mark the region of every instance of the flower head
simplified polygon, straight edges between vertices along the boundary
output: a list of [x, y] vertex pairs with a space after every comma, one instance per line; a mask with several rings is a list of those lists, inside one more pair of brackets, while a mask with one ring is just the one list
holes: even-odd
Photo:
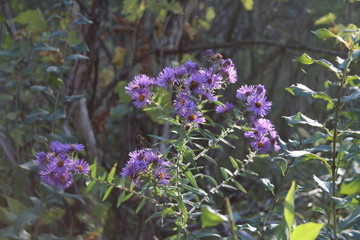
[[186, 68], [186, 69], [188, 73], [189, 74], [191, 75], [197, 72], [199, 68], [199, 67], [198, 63], [193, 62], [189, 60], [187, 61], [182, 65]]
[[143, 88], [148, 88], [154, 84], [154, 79], [149, 77], [148, 76], [144, 74], [140, 74], [140, 75], [135, 76], [133, 80], [129, 83], [127, 87], [125, 87], [126, 93], [131, 96], [132, 95], [133, 95], [136, 90]]
[[222, 74], [224, 75], [224, 79], [231, 83], [235, 83], [237, 80], [237, 72], [235, 67], [231, 59], [227, 59], [223, 61], [223, 66], [221, 70]]
[[90, 169], [90, 167], [88, 163], [82, 159], [78, 159], [74, 162], [73, 167], [73, 171], [80, 174], [85, 174], [85, 175], [89, 173]]
[[257, 95], [252, 95], [254, 96], [250, 96], [247, 101], [248, 105], [248, 110], [253, 112], [254, 116], [259, 116], [263, 117], [267, 115], [271, 108], [272, 104], [271, 102], [266, 101], [266, 97], [264, 97]]
[[157, 84], [161, 87], [165, 87], [168, 85], [178, 84], [178, 80], [175, 75], [176, 71], [174, 67], [167, 67], [163, 69], [163, 70], [158, 76], [156, 80]]
[[149, 89], [145, 88], [141, 89], [139, 89], [135, 91], [132, 95], [132, 99], [135, 100], [133, 103], [137, 108], [140, 108], [151, 102], [152, 93]]
[[246, 101], [250, 95], [251, 96], [255, 91], [255, 86], [252, 86], [245, 85], [241, 86], [238, 90], [237, 88], [236, 95], [236, 96], [239, 100]]
[[230, 111], [232, 108], [233, 110], [234, 105], [231, 103], [227, 102], [223, 105], [221, 105], [217, 106], [215, 111], [217, 112], [215, 113], [224, 113]]

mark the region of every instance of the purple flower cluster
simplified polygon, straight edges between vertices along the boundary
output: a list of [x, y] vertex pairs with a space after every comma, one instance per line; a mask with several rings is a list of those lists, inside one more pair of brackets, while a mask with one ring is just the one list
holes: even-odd
[[59, 189], [64, 189], [68, 188], [71, 184], [73, 180], [73, 173], [82, 174], [88, 174], [90, 169], [88, 163], [82, 159], [78, 159], [76, 153], [84, 150], [84, 146], [81, 144], [65, 144], [55, 141], [50, 144], [50, 152], [39, 152], [35, 154], [35, 162], [38, 167], [39, 174], [42, 181], [46, 183]]
[[139, 108], [143, 107], [151, 102], [151, 99], [153, 95], [151, 89], [154, 84], [154, 79], [151, 78], [146, 75], [142, 74], [141, 74], [132, 79], [134, 80], [130, 82], [126, 88], [125, 86], [126, 92], [129, 96], [130, 95], [134, 102], [133, 102], [136, 107]]
[[[207, 50], [205, 56], [212, 65], [208, 68], [201, 68], [196, 62], [188, 61], [182, 65], [173, 67], [166, 67], [161, 71], [155, 80], [145, 75], [138, 75], [128, 85], [125, 89], [132, 98], [136, 107], [142, 107], [149, 104], [152, 96], [151, 87], [155, 85], [159, 87], [168, 89], [172, 88], [176, 90], [176, 96], [173, 104], [177, 114], [186, 124], [197, 127], [206, 121], [201, 110], [202, 106], [205, 101], [217, 101], [218, 97], [214, 94], [216, 90], [221, 88], [226, 84], [237, 82], [237, 72], [233, 62], [229, 59], [223, 59], [220, 54], [214, 54], [211, 50]], [[220, 106], [216, 111], [220, 113], [226, 112], [233, 107], [228, 103], [223, 106]]]
[[258, 86], [250, 85], [251, 86], [245, 85], [236, 90], [236, 97], [240, 100], [245, 103], [248, 111], [252, 112], [251, 123], [251, 131], [246, 131], [244, 134], [245, 137], [252, 139], [250, 144], [252, 148], [256, 151], [267, 152], [273, 148], [277, 152], [280, 148], [277, 142], [277, 138], [278, 134], [270, 120], [264, 118], [268, 113], [271, 109], [272, 104], [270, 101], [266, 101], [266, 88], [262, 85], [256, 85]]
[[126, 165], [122, 170], [121, 176], [129, 176], [138, 186], [143, 178], [149, 177], [156, 180], [157, 184], [165, 185], [169, 184], [171, 175], [168, 172], [168, 168], [169, 162], [165, 161], [159, 157], [157, 152], [153, 149], [145, 148], [146, 149], [136, 150], [128, 154], [130, 158]]

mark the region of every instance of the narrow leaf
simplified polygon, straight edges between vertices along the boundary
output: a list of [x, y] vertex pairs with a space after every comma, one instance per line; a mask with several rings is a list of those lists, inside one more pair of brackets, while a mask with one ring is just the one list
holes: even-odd
[[135, 211], [136, 214], [142, 209], [145, 203], [146, 199], [144, 198], [143, 198], [139, 205], [137, 207]]
[[112, 182], [114, 179], [115, 172], [117, 167], [117, 163], [115, 163], [110, 171], [109, 175], [108, 176], [107, 180], [109, 183], [113, 183]]
[[115, 186], [110, 186], [105, 193], [102, 199], [102, 201], [105, 201], [111, 192], [114, 187]]
[[291, 230], [294, 222], [295, 209], [294, 202], [295, 198], [295, 194], [296, 184], [294, 180], [287, 194], [285, 199], [284, 210], [284, 216], [289, 230]]

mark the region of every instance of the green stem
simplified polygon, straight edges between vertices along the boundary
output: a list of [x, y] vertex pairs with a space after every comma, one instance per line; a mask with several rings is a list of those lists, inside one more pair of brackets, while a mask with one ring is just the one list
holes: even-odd
[[59, 98], [60, 94], [60, 89], [58, 89], [56, 95], [55, 102], [54, 111], [52, 115], [51, 129], [51, 133], [54, 133], [55, 123], [56, 114], [58, 107]]
[[[345, 85], [346, 73], [347, 69], [345, 69], [341, 78], [341, 83], [335, 108], [334, 132], [332, 138], [333, 139], [332, 146], [332, 163], [331, 167], [332, 179], [332, 196], [336, 198], [336, 187], [337, 167], [336, 163], [337, 153], [336, 149], [338, 134], [338, 129], [339, 115], [342, 103], [341, 99], [342, 97], [343, 90]], [[336, 207], [335, 203], [331, 200], [331, 207], [333, 219], [333, 240], [337, 240], [337, 220]]]
[[226, 197], [225, 200], [227, 212], [229, 217], [229, 221], [231, 229], [231, 233], [232, 233], [233, 240], [238, 240], [235, 229], [235, 223], [232, 213], [230, 201], [228, 197]]

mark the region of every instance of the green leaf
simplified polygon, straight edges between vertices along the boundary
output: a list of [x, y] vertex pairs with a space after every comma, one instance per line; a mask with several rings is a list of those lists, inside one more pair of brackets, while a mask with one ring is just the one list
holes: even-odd
[[123, 3], [122, 13], [128, 17], [126, 18], [130, 21], [134, 21], [138, 20], [142, 17], [144, 12], [146, 8], [145, 2], [140, 0], [124, 0]]
[[247, 192], [245, 188], [237, 181], [234, 179], [232, 179], [232, 181], [239, 190], [247, 194]]
[[114, 187], [115, 186], [109, 186], [104, 195], [102, 199], [102, 201], [105, 201], [111, 192]]
[[16, 234], [19, 234], [23, 228], [24, 226], [28, 226], [34, 223], [34, 222], [40, 217], [35, 214], [31, 212], [27, 212], [20, 214], [17, 218], [15, 222], [14, 229]]
[[46, 30], [47, 26], [47, 24], [43, 17], [42, 13], [40, 9], [35, 9], [37, 10], [28, 10], [19, 14], [16, 18], [12, 19], [17, 23], [22, 24], [27, 24], [29, 29], [32, 33], [37, 35], [40, 34]]
[[358, 174], [353, 177], [348, 179], [345, 179], [341, 185], [340, 192], [340, 194], [352, 195], [358, 193], [360, 190], [360, 175]]
[[327, 94], [323, 92], [316, 92], [312, 90], [303, 84], [298, 83], [294, 85], [293, 84], [290, 88], [286, 88], [287, 91], [294, 95], [305, 96], [310, 96], [314, 98], [319, 98], [323, 99], [328, 102], [334, 105], [331, 97]]
[[128, 194], [123, 198], [122, 202], [124, 202], [131, 198], [133, 195], [133, 193], [132, 192]]
[[124, 197], [125, 197], [126, 193], [124, 190], [119, 196], [117, 200], [117, 208], [120, 206], [123, 201]]
[[70, 45], [71, 48], [76, 51], [84, 52], [88, 52], [89, 50], [88, 45], [84, 42], [80, 42], [82, 43]]
[[268, 178], [261, 178], [260, 180], [263, 185], [265, 188], [265, 190], [270, 191], [274, 196], [274, 186], [270, 181]]
[[332, 194], [332, 183], [330, 182], [323, 181], [316, 176], [314, 174], [313, 177], [314, 180], [317, 184], [320, 189], [329, 194]]
[[145, 203], [146, 199], [144, 197], [137, 207], [135, 211], [136, 214], [142, 209]]
[[96, 158], [93, 163], [92, 165], [91, 163], [90, 170], [90, 174], [92, 178], [96, 178], [97, 172], [97, 165]]
[[338, 76], [341, 74], [341, 71], [337, 68], [330, 62], [324, 59], [317, 60], [312, 58], [305, 53], [299, 57], [293, 60], [300, 63], [308, 65], [315, 63], [323, 66], [327, 68], [333, 72]]
[[45, 86], [31, 86], [30, 89], [31, 91], [38, 92], [43, 92], [51, 96], [55, 95], [54, 94], [53, 90], [49, 87]]
[[92, 180], [94, 181], [90, 181], [86, 188], [85, 193], [87, 194], [92, 188], [96, 183], [96, 181]]
[[296, 58], [297, 59], [293, 60], [303, 64], [313, 64], [315, 62], [314, 59], [313, 59], [305, 53], [303, 53], [300, 57]]
[[33, 50], [34, 51], [51, 51], [60, 52], [59, 48], [53, 47], [50, 46], [42, 42], [37, 43], [34, 47]]
[[181, 166], [183, 173], [190, 182], [195, 188], [199, 188], [195, 179], [193, 175], [190, 170], [185, 167], [186, 166]]
[[357, 89], [348, 96], [344, 96], [342, 99], [342, 100], [344, 103], [356, 100], [360, 98], [360, 89]]
[[328, 162], [328, 160], [312, 153], [308, 151], [300, 150], [298, 151], [287, 151], [286, 150], [285, 155], [289, 157], [298, 158], [291, 166], [292, 167], [293, 167], [303, 162], [314, 159], [315, 160], [319, 160], [323, 162], [328, 168], [332, 168], [331, 167]]
[[278, 166], [283, 176], [285, 176], [285, 172], [287, 168], [287, 162], [284, 158], [276, 157], [278, 158], [273, 158], [272, 161], [273, 162]]
[[339, 226], [340, 229], [346, 229], [352, 227], [354, 224], [359, 223], [360, 219], [360, 206], [358, 206], [350, 215], [340, 221]]
[[73, 54], [69, 56], [65, 59], [65, 61], [69, 61], [84, 60], [88, 60], [89, 58], [90, 57], [80, 54]]
[[244, 7], [247, 11], [251, 11], [253, 9], [254, 1], [252, 0], [240, 0], [242, 3]]
[[289, 230], [291, 230], [294, 222], [295, 210], [294, 202], [295, 198], [296, 183], [293, 181], [291, 186], [285, 198], [284, 210], [284, 214], [285, 220], [287, 224]]
[[282, 240], [288, 240], [289, 238], [289, 230], [286, 223], [283, 219], [279, 225], [275, 228], [274, 234], [273, 234], [271, 239]]
[[316, 25], [320, 25], [331, 24], [335, 22], [336, 16], [336, 15], [331, 12], [326, 15], [321, 17], [322, 18], [317, 19], [314, 24]]
[[183, 198], [179, 198], [178, 203], [180, 209], [185, 223], [187, 223], [188, 217], [188, 212], [186, 207], [182, 199]]
[[214, 210], [208, 206], [204, 206], [206, 207], [201, 208], [201, 228], [217, 226], [218, 225], [225, 221], [227, 222], [228, 221], [227, 217], [218, 213]]
[[115, 172], [117, 167], [117, 163], [115, 163], [111, 169], [109, 174], [107, 180], [109, 183], [113, 183], [112, 182], [114, 179]]
[[315, 240], [319, 234], [324, 224], [319, 223], [307, 222], [309, 223], [298, 225], [295, 229], [291, 234], [291, 239], [294, 240]]
[[238, 164], [236, 160], [231, 156], [229, 156], [229, 158], [234, 169], [238, 169]]
[[315, 31], [312, 31], [313, 35], [314, 34], [321, 39], [325, 40], [329, 38], [334, 38], [338, 40], [340, 42], [341, 42], [346, 45], [346, 41], [341, 37], [337, 35], [336, 35], [328, 30], [329, 29], [323, 28], [319, 29]]
[[310, 118], [306, 116], [300, 112], [299, 111], [296, 115], [290, 116], [289, 117], [283, 116], [283, 117], [287, 122], [290, 126], [294, 126], [296, 124], [304, 124], [320, 128], [326, 129], [324, 126], [317, 121]]

